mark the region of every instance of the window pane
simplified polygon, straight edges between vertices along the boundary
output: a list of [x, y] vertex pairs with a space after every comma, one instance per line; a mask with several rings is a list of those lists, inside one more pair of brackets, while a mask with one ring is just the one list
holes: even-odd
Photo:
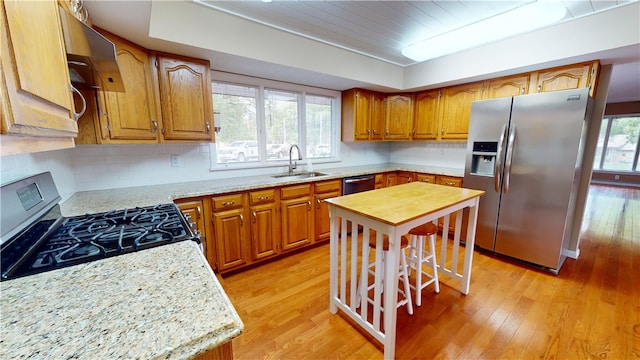
[[600, 169], [600, 164], [604, 147], [604, 144], [608, 126], [609, 120], [608, 118], [604, 118], [601, 125], [596, 151], [595, 155], [593, 169]]
[[640, 131], [640, 117], [611, 118], [611, 126], [605, 157], [603, 168], [605, 170], [624, 170], [631, 171], [637, 147], [638, 139]]
[[219, 125], [220, 129], [216, 136], [216, 163], [258, 161], [257, 130], [256, 100], [257, 92], [256, 88], [239, 85], [213, 82], [213, 104], [216, 115], [220, 118]]
[[[267, 146], [267, 160], [276, 160], [282, 158], [288, 158], [289, 154], [289, 147], [294, 144], [298, 145], [299, 97], [299, 93], [277, 90], [265, 89], [264, 93], [265, 99], [265, 126]], [[297, 155], [294, 150], [293, 156]]]
[[315, 158], [322, 158], [331, 157], [333, 154], [331, 134], [332, 124], [332, 118], [333, 108], [332, 110], [333, 99], [325, 96], [307, 95], [305, 100], [306, 112], [306, 143], [308, 156]]

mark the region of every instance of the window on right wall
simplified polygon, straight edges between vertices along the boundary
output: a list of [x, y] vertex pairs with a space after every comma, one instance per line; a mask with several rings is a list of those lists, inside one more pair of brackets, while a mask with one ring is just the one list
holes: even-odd
[[621, 172], [640, 172], [639, 156], [640, 148], [640, 116], [604, 117], [601, 127], [594, 162], [593, 170], [599, 170]]

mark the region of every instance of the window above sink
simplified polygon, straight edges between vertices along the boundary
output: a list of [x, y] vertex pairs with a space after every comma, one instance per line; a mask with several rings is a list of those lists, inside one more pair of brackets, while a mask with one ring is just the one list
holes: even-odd
[[212, 98], [216, 120], [214, 126], [216, 130], [216, 142], [210, 146], [211, 170], [259, 168], [288, 165], [290, 147], [295, 144], [302, 150], [302, 160], [298, 164], [339, 161], [341, 92], [336, 91], [254, 78], [245, 76], [220, 73], [213, 76], [216, 80], [212, 83]]

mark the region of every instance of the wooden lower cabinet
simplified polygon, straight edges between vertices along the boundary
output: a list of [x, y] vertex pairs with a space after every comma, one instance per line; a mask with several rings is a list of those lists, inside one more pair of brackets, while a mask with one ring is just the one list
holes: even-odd
[[246, 223], [246, 194], [240, 193], [213, 197], [212, 201], [213, 215], [212, 213], [213, 230], [216, 246], [216, 257], [217, 271], [222, 272], [229, 270], [248, 264], [250, 259], [249, 227]]
[[385, 181], [385, 175], [381, 173], [379, 174], [375, 174], [375, 189], [377, 189], [382, 188], [386, 186]]
[[[447, 176], [437, 175], [436, 178], [436, 184], [455, 187], [462, 187], [462, 178], [458, 177]], [[456, 217], [455, 213], [450, 215], [449, 225], [448, 230], [452, 235], [455, 231], [455, 227]], [[443, 219], [441, 218], [438, 222], [439, 227], [443, 229]]]
[[342, 180], [331, 180], [329, 181], [318, 182], [314, 184], [314, 201], [315, 207], [314, 222], [315, 234], [314, 241], [317, 242], [328, 241], [330, 238], [330, 226], [329, 209], [328, 204], [323, 200], [330, 198], [341, 196], [342, 192]]
[[397, 177], [397, 184], [404, 184], [412, 182], [414, 179], [414, 174], [413, 172], [403, 171], [399, 171], [396, 173]]
[[251, 236], [251, 253], [253, 262], [258, 261], [275, 256], [279, 253], [280, 223], [278, 217], [278, 212], [277, 193], [276, 189], [268, 189], [264, 190], [254, 191], [249, 194], [250, 200]]
[[212, 267], [215, 265], [215, 254], [210, 254], [210, 250], [214, 250], [208, 244], [204, 211], [203, 200], [199, 199], [195, 200], [191, 199], [181, 199], [175, 201], [182, 213], [189, 217], [196, 225], [198, 231], [200, 231], [201, 237], [201, 243], [203, 247], [203, 252], [206, 258]]
[[416, 173], [415, 176], [416, 181], [421, 182], [436, 184], [436, 175], [428, 174]]
[[282, 247], [283, 252], [297, 248], [306, 245], [311, 244], [314, 235], [313, 226], [313, 207], [311, 201], [311, 188], [310, 184], [304, 184], [285, 187], [281, 188], [280, 195], [281, 199], [280, 203], [282, 227], [281, 231]]

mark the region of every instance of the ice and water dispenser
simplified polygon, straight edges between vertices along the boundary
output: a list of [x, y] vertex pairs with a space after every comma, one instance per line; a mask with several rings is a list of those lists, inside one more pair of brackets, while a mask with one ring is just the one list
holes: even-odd
[[473, 142], [472, 157], [470, 175], [487, 176], [494, 177], [495, 165], [497, 151], [497, 142]]

